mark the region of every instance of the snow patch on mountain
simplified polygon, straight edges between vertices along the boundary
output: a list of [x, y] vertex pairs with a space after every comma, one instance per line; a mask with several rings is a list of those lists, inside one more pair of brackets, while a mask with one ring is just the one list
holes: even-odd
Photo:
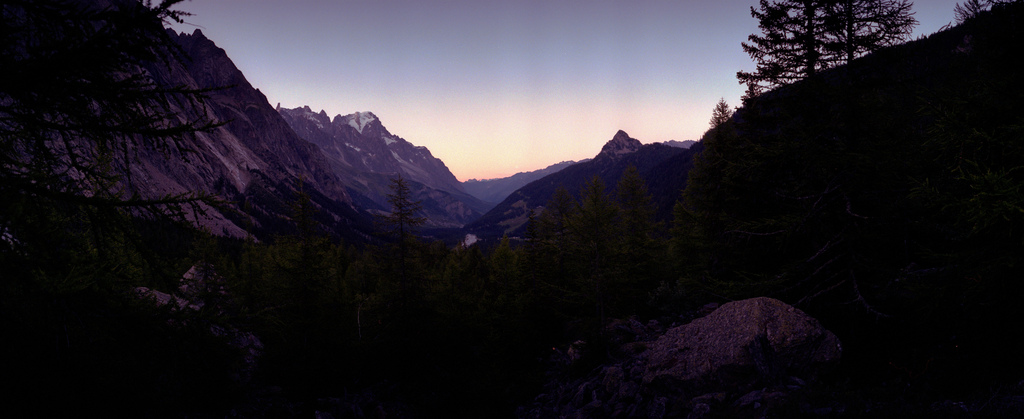
[[308, 113], [304, 115], [307, 119], [311, 120], [317, 127], [319, 129], [323, 130], [324, 126], [318, 118], [316, 118], [316, 114], [310, 113]]
[[356, 113], [344, 116], [343, 119], [346, 123], [354, 128], [360, 133], [362, 133], [366, 126], [370, 123], [377, 121], [377, 117], [371, 112], [356, 112]]
[[[318, 129], [323, 130], [324, 126], [323, 120], [327, 118], [326, 114], [322, 109], [320, 113], [315, 112], [308, 106], [303, 107], [295, 109], [299, 111], [302, 117], [312, 122], [316, 125]], [[277, 111], [280, 112], [282, 111], [279, 103], [277, 106]], [[326, 120], [329, 122], [329, 119]]]

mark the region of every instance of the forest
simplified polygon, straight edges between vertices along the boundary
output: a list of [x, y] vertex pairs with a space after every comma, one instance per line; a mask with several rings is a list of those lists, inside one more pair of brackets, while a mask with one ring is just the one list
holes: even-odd
[[[608, 327], [625, 319], [679, 326], [698, 316], [703, 306], [765, 295], [791, 304], [820, 320], [843, 344], [843, 362], [789, 405], [779, 406], [767, 416], [814, 416], [798, 409], [802, 400], [832, 400], [851, 416], [933, 415], [935, 403], [957, 402], [965, 409], [947, 416], [1010, 416], [1024, 412], [1024, 346], [1014, 336], [1022, 317], [1021, 257], [1024, 253], [1024, 93], [1013, 58], [1021, 55], [1024, 6], [1018, 2], [968, 2], [958, 8], [959, 24], [922, 39], [854, 51], [849, 42], [827, 54], [796, 57], [796, 71], [780, 73], [775, 63], [738, 77], [751, 87], [739, 108], [720, 101], [669, 223], [659, 220], [652, 197], [634, 168], [613, 185], [595, 177], [581, 190], [558, 189], [540, 211], [530, 211], [526, 235], [469, 247], [424, 238], [416, 203], [401, 176], [392, 180], [390, 212], [375, 219], [375, 235], [363, 241], [343, 240], [318, 224], [317, 207], [301, 178], [286, 192], [288, 208], [278, 233], [266, 239], [225, 237], [195, 228], [191, 220], [223, 199], [203, 193], [146, 198], [130, 190], [133, 157], [142, 149], [177, 150], [181, 134], [216, 129], [217, 121], [185, 121], [175, 115], [178, 104], [205, 100], [203, 90], [153, 85], [144, 71], [176, 54], [159, 22], [181, 18], [172, 1], [74, 14], [51, 2], [15, 1], [3, 6], [2, 66], [7, 74], [0, 89], [0, 323], [4, 409], [18, 417], [50, 417], [95, 412], [117, 417], [307, 417], [329, 410], [337, 417], [514, 417], [551, 382], [581, 377], [620, 356]], [[31, 34], [57, 30], [81, 45], [51, 45]], [[587, 357], [565, 362], [579, 342], [587, 343]], [[769, 44], [751, 41], [748, 52]]]

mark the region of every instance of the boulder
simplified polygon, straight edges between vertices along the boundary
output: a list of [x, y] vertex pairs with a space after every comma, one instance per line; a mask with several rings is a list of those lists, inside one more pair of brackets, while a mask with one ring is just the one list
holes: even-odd
[[645, 385], [661, 383], [692, 385], [704, 387], [741, 388], [756, 385], [771, 385], [788, 376], [812, 378], [823, 368], [838, 361], [841, 354], [841, 346], [837, 337], [804, 312], [775, 299], [761, 297], [724, 304], [705, 317], [699, 318], [688, 324], [671, 329], [651, 344], [643, 355], [647, 365], [642, 379]]

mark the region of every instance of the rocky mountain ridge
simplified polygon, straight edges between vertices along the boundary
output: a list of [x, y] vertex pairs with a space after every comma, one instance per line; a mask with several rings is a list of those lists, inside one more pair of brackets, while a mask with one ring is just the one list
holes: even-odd
[[426, 147], [417, 146], [388, 131], [377, 116], [371, 112], [361, 112], [329, 118], [325, 111], [315, 112], [308, 106], [290, 109], [278, 105], [276, 110], [299, 136], [320, 147], [335, 172], [344, 179], [349, 192], [361, 206], [372, 212], [388, 211], [391, 207], [387, 200], [392, 178], [400, 175], [410, 184], [414, 199], [422, 202], [428, 227], [459, 227], [478, 218], [490, 206], [465, 192], [462, 185], [441, 160], [433, 156]]
[[140, 150], [139, 164], [132, 169], [133, 188], [144, 197], [198, 191], [222, 197], [227, 202], [225, 211], [210, 208], [199, 223], [217, 234], [243, 237], [248, 231], [279, 232], [287, 221], [290, 211], [287, 203], [294, 198], [294, 191], [301, 188], [311, 193], [314, 203], [322, 212], [320, 218], [326, 229], [352, 237], [369, 228], [368, 218], [359, 213], [341, 178], [332, 169], [328, 160], [317, 146], [297, 136], [259, 90], [252, 86], [223, 50], [197, 29], [191, 34], [167, 31], [172, 40], [180, 46], [184, 57], [174, 62], [153, 64], [148, 69], [157, 84], [208, 90], [202, 103], [171, 103], [184, 117], [196, 119], [205, 117], [222, 124], [211, 131], [188, 134], [184, 140], [188, 153], [167, 155], [156, 150]]
[[638, 140], [631, 137], [623, 131], [619, 130], [612, 139], [603, 146], [601, 152], [597, 155], [596, 159], [607, 158], [615, 158], [622, 155], [633, 153], [641, 148], [643, 144]]
[[318, 113], [312, 111], [308, 106], [294, 109], [281, 108], [279, 104], [276, 109], [301, 137], [319, 146], [337, 169], [343, 171], [382, 173], [401, 173], [406, 179], [418, 182], [433, 188], [451, 192], [464, 193], [462, 186], [441, 160], [434, 157], [426, 147], [416, 146], [388, 131], [373, 112], [358, 112], [347, 115], [337, 115], [332, 119], [322, 110]]

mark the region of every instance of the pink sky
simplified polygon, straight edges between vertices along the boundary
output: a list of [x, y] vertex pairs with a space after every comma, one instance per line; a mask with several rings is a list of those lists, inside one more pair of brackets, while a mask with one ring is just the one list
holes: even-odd
[[[593, 157], [620, 128], [645, 143], [673, 140], [696, 140], [706, 130], [711, 111], [720, 97], [737, 106], [744, 89], [735, 81], [735, 72], [754, 68], [739, 44], [758, 28], [748, 9], [758, 0], [726, 1], [490, 1], [290, 0], [195, 0], [181, 3], [179, 8], [194, 14], [177, 30], [190, 32], [197, 26], [224, 50], [251, 82], [275, 105], [324, 109], [330, 116], [372, 110], [391, 132], [427, 149], [445, 162], [458, 179], [502, 177], [564, 161]], [[931, 33], [953, 20], [954, 0], [916, 1], [914, 10], [921, 24], [913, 36]]]

